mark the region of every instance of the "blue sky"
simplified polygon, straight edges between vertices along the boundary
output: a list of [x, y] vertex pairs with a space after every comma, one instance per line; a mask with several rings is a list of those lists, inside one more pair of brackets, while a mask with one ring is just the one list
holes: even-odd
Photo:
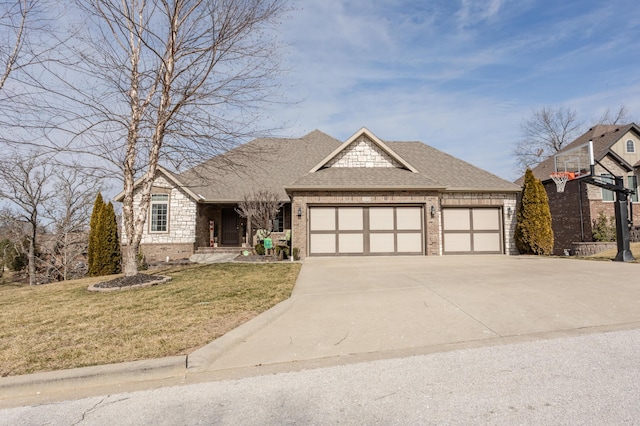
[[345, 140], [364, 125], [383, 140], [419, 140], [509, 180], [515, 178], [515, 164], [511, 152], [520, 135], [520, 122], [542, 106], [575, 108], [587, 127], [608, 108], [615, 111], [624, 104], [635, 122], [640, 116], [640, 5], [637, 0], [579, 1], [438, 0], [434, 1], [382, 0], [300, 0], [281, 27], [284, 41], [290, 46], [286, 49], [288, 97], [297, 102], [273, 111], [273, 119], [287, 121], [287, 135], [299, 136], [317, 128], [341, 140]]

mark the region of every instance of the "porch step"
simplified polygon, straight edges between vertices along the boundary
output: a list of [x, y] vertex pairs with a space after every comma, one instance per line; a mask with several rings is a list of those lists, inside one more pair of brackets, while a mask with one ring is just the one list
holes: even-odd
[[237, 247], [198, 247], [195, 252], [195, 254], [227, 254], [231, 253], [236, 254], [240, 254], [249, 248]]

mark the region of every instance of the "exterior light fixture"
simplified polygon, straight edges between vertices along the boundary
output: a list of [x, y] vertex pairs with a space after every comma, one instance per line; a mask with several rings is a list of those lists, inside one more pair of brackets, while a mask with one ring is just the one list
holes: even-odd
[[507, 213], [508, 217], [511, 217], [513, 213], [512, 207], [508, 207], [507, 209]]
[[297, 217], [300, 218], [301, 218], [302, 214], [302, 210], [301, 207], [298, 207], [297, 212]]
[[430, 209], [430, 213], [432, 218], [434, 218], [436, 213], [436, 211], [435, 206], [432, 205]]

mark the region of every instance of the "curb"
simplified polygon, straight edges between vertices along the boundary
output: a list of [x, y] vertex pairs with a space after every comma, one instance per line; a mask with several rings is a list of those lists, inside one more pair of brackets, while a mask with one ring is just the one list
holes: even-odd
[[76, 390], [80, 388], [86, 389], [125, 383], [141, 382], [179, 377], [184, 377], [186, 370], [186, 356], [175, 356], [156, 359], [135, 361], [116, 364], [112, 364], [46, 372], [0, 378], [0, 399], [32, 396]]

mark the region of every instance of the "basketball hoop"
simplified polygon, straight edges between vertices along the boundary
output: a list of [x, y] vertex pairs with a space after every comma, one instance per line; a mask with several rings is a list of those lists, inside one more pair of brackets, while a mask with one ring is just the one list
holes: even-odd
[[575, 174], [572, 172], [555, 172], [550, 174], [551, 179], [555, 182], [557, 189], [558, 193], [564, 192], [565, 186], [568, 180], [572, 180], [575, 178]]

